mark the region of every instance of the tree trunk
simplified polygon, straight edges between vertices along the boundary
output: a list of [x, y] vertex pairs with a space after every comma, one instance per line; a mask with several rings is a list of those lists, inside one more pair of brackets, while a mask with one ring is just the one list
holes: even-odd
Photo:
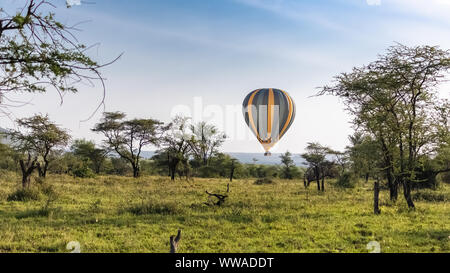
[[393, 202], [397, 201], [398, 197], [398, 185], [396, 181], [393, 181], [392, 188], [392, 193], [390, 197]]
[[19, 161], [21, 169], [22, 175], [22, 187], [25, 188], [29, 187], [30, 185], [30, 176], [36, 167], [36, 160], [34, 160], [30, 162], [31, 159], [29, 159], [26, 165], [23, 159]]
[[49, 161], [46, 159], [44, 159], [44, 165], [42, 175], [43, 179], [44, 178], [46, 177], [47, 169], [48, 171]]
[[403, 182], [403, 188], [404, 196], [409, 208], [410, 208], [414, 209], [415, 207], [414, 203], [411, 196], [411, 188], [410, 181], [406, 180], [404, 181]]
[[[391, 153], [389, 150], [383, 137], [381, 137], [381, 143], [383, 148], [385, 164], [386, 166], [386, 176], [388, 181], [388, 185], [390, 192], [390, 200], [395, 202], [397, 200], [398, 194], [398, 183], [393, 174], [393, 161]], [[402, 150], [403, 148], [402, 143], [400, 143], [401, 155], [403, 154]]]
[[323, 175], [322, 177], [322, 188], [321, 189], [323, 193], [324, 191], [324, 181], [325, 179]]
[[175, 179], [175, 172], [176, 174], [175, 169], [174, 167], [171, 171], [171, 180], [174, 181]]
[[171, 180], [175, 180], [176, 172], [179, 161], [174, 158], [173, 157], [169, 166], [170, 176], [171, 176]]
[[45, 162], [43, 168], [40, 163], [36, 163], [38, 164], [36, 165], [38, 170], [39, 177], [44, 178], [46, 177], [46, 173], [48, 168], [48, 162]]
[[168, 152], [167, 155], [167, 162], [169, 174], [169, 176], [172, 176], [171, 167], [170, 160], [170, 156]]
[[378, 179], [375, 183], [374, 181], [374, 214], [380, 214], [379, 203], [379, 193], [380, 189], [379, 182]]
[[386, 171], [386, 176], [388, 181], [388, 185], [390, 192], [390, 200], [394, 202], [397, 200], [398, 196], [398, 186], [396, 182], [397, 181], [394, 181], [391, 168], [388, 168]]
[[234, 173], [234, 169], [232, 166], [230, 174], [230, 179], [229, 179], [231, 183], [233, 178]]
[[318, 191], [322, 190], [320, 188], [320, 173], [318, 167], [315, 168], [315, 173], [316, 179], [318, 190]]
[[26, 172], [24, 173], [22, 173], [22, 187], [24, 188], [28, 188], [30, 184], [30, 178], [28, 173]]
[[43, 177], [43, 170], [40, 163], [37, 163], [37, 168], [39, 177]]
[[365, 183], [367, 183], [369, 179], [369, 173], [366, 173], [365, 176]]
[[100, 171], [102, 164], [101, 163], [97, 163], [94, 165], [95, 171], [95, 173], [98, 174], [100, 173]]
[[399, 183], [403, 184], [403, 188], [404, 196], [405, 198], [409, 208], [415, 208], [414, 204], [411, 197], [411, 192], [410, 194], [411, 189], [409, 181], [404, 177], [405, 171], [404, 153], [402, 140], [400, 138], [399, 150], [400, 148], [400, 178]]
[[134, 178], [138, 178], [140, 175], [140, 170], [138, 166], [134, 165], [133, 166], [133, 176]]

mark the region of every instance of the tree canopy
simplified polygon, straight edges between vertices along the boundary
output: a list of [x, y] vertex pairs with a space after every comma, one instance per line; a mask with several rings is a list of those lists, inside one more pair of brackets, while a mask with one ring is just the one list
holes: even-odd
[[445, 140], [442, 136], [448, 134], [449, 126], [446, 118], [450, 112], [448, 101], [439, 98], [438, 87], [445, 79], [450, 69], [450, 51], [431, 46], [408, 47], [400, 44], [388, 48], [386, 53], [368, 65], [355, 68], [349, 73], [342, 73], [335, 77], [335, 84], [323, 87], [319, 95], [329, 94], [337, 96], [342, 99], [347, 109], [353, 116], [353, 122], [356, 128], [372, 136], [380, 144], [385, 161], [384, 169], [389, 171], [394, 180], [390, 186], [402, 185], [405, 198], [409, 207], [414, 208], [410, 192], [412, 183], [418, 182], [417, 173], [421, 167], [420, 162], [421, 157], [436, 154], [438, 148]]
[[12, 141], [12, 145], [16, 151], [24, 155], [19, 161], [25, 180], [23, 181], [24, 187], [29, 181], [25, 181], [33, 171], [33, 170], [37, 168], [41, 177], [45, 177], [51, 160], [50, 153], [56, 148], [66, 146], [70, 140], [70, 136], [67, 131], [50, 121], [48, 116], [38, 114], [28, 118], [18, 119], [17, 123], [20, 129], [10, 131], [9, 135]]
[[121, 112], [105, 112], [102, 119], [92, 130], [95, 132], [101, 133], [107, 138], [104, 142], [107, 147], [129, 162], [133, 169], [133, 176], [137, 178], [140, 174], [140, 161], [142, 148], [149, 145], [158, 145], [160, 137], [162, 133], [162, 124], [160, 121], [153, 119], [137, 119], [125, 120], [126, 115]]
[[77, 92], [76, 85], [81, 82], [92, 86], [96, 81], [100, 83], [105, 92], [104, 80], [99, 69], [108, 64], [100, 64], [92, 59], [86, 52], [91, 48], [79, 42], [75, 34], [77, 27], [58, 22], [54, 13], [45, 11], [54, 7], [53, 1], [37, 0], [28, 0], [21, 9], [8, 11], [4, 8], [0, 9], [0, 110], [7, 114], [5, 108], [11, 105], [16, 105], [14, 100], [9, 98], [7, 94], [21, 92], [46, 92], [48, 87], [53, 87], [59, 94], [62, 102], [63, 92]]

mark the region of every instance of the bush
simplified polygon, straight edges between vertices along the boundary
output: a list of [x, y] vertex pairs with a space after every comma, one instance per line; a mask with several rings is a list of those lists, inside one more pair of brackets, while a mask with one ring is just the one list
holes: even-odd
[[253, 183], [256, 185], [272, 184], [276, 184], [275, 183], [271, 178], [265, 177], [263, 178], [258, 179]]
[[446, 173], [442, 173], [438, 176], [440, 176], [442, 182], [445, 183], [450, 184], [450, 172], [444, 172]]
[[91, 178], [95, 177], [95, 174], [88, 166], [84, 165], [74, 170], [72, 173], [74, 177], [85, 178]]
[[425, 189], [427, 190], [422, 190], [412, 194], [412, 199], [415, 201], [419, 201], [438, 202], [445, 202], [449, 200], [450, 198], [446, 194], [433, 190]]
[[128, 162], [124, 159], [120, 157], [111, 157], [109, 160], [105, 161], [105, 165], [104, 167], [109, 174], [121, 175], [125, 175], [130, 174], [133, 172], [132, 168]]
[[43, 194], [44, 194], [48, 196], [55, 196], [56, 194], [56, 193], [53, 186], [48, 184], [43, 184], [39, 186], [40, 190]]
[[40, 194], [38, 190], [30, 188], [21, 188], [12, 193], [7, 197], [7, 201], [32, 201], [39, 200], [40, 198]]
[[358, 180], [356, 176], [349, 172], [345, 172], [340, 176], [338, 178], [336, 184], [338, 187], [347, 188], [352, 188], [356, 185]]
[[208, 166], [200, 166], [202, 167], [198, 168], [198, 173], [196, 174], [200, 177], [205, 178], [216, 178], [220, 176], [219, 174], [219, 170], [216, 168], [215, 168], [212, 166], [206, 165]]

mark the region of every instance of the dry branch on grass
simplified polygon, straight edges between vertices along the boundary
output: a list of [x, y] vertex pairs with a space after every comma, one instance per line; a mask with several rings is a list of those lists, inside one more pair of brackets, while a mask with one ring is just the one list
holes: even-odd
[[174, 235], [170, 236], [170, 253], [176, 253], [178, 246], [179, 242], [181, 239], [181, 229], [179, 229], [176, 238]]
[[207, 191], [205, 192], [210, 196], [208, 197], [213, 197], [217, 198], [217, 201], [211, 201], [213, 200], [209, 199], [210, 202], [203, 203], [209, 206], [221, 206], [225, 201], [228, 196], [229, 195], [224, 195], [220, 194], [210, 193]]

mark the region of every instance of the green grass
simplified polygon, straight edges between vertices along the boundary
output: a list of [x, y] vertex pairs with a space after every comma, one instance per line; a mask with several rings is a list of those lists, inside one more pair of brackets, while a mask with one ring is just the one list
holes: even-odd
[[[389, 203], [387, 191], [381, 192], [381, 215], [375, 216], [372, 212], [372, 192], [370, 183], [359, 185], [353, 189], [342, 189], [333, 187], [333, 181], [327, 181], [325, 193], [318, 192], [313, 183], [309, 189], [304, 189], [302, 181], [276, 180], [274, 184], [254, 185], [255, 179], [236, 180], [231, 183], [229, 196], [223, 207], [209, 207], [203, 204], [209, 200], [205, 191], [225, 193], [227, 179], [197, 179], [193, 181], [177, 180], [173, 182], [164, 177], [143, 177], [138, 179], [110, 176], [85, 179], [76, 179], [66, 176], [50, 176], [44, 184], [52, 185], [51, 201], [48, 195], [41, 193], [39, 200], [24, 201], [7, 201], [8, 196], [19, 187], [19, 177], [10, 173], [2, 173], [0, 177], [0, 252], [70, 252], [65, 248], [69, 241], [79, 241], [82, 252], [169, 252], [169, 235], [175, 235], [178, 228], [182, 228], [182, 238], [178, 252], [368, 252], [366, 245], [371, 241], [379, 241], [382, 252], [450, 252], [450, 206], [448, 202], [450, 194], [450, 185], [445, 185], [436, 192], [419, 196], [415, 211], [408, 210], [401, 195], [396, 204]], [[46, 185], [35, 185], [36, 189], [45, 189]], [[440, 198], [433, 198], [434, 194]]]

